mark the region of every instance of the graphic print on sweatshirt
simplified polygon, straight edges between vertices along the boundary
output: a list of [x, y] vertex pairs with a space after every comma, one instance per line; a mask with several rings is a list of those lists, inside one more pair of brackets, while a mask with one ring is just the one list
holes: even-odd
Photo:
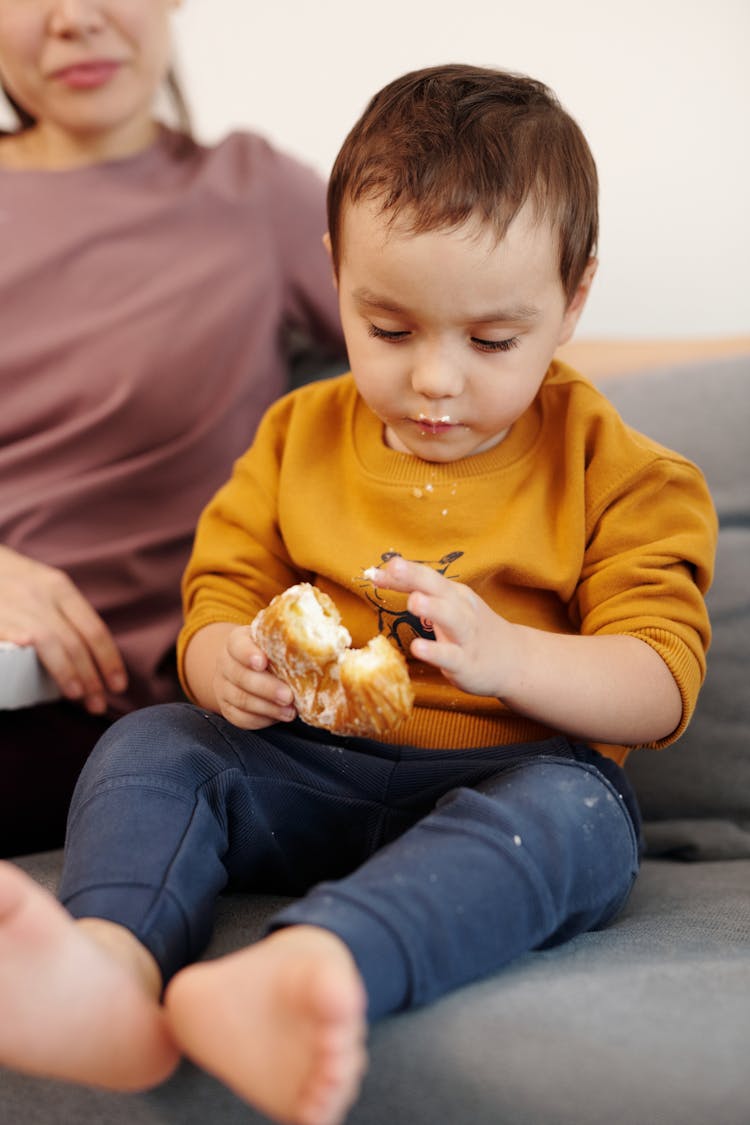
[[[435, 635], [430, 622], [409, 612], [406, 607], [407, 596], [399, 592], [378, 588], [369, 578], [364, 578], [361, 583], [365, 588], [364, 595], [368, 602], [376, 609], [378, 617], [378, 631], [394, 642], [404, 654], [408, 655], [410, 643], [416, 636], [433, 640]], [[410, 560], [430, 567], [438, 573], [451, 579], [457, 579], [461, 576], [457, 573], [450, 573], [452, 565], [463, 556], [464, 552], [460, 550], [453, 550], [434, 560]], [[403, 557], [400, 552], [392, 550], [381, 553], [379, 560], [373, 565], [380, 567], [393, 557]]]

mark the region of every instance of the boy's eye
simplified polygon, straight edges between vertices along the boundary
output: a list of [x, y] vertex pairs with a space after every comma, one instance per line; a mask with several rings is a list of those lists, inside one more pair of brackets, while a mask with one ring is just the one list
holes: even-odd
[[406, 337], [410, 334], [405, 330], [397, 331], [390, 331], [379, 327], [370, 322], [368, 330], [370, 336], [376, 338], [392, 341], [397, 341]]
[[501, 340], [488, 341], [473, 337], [471, 339], [472, 344], [480, 350], [488, 352], [503, 352], [508, 351], [518, 346], [518, 337]]

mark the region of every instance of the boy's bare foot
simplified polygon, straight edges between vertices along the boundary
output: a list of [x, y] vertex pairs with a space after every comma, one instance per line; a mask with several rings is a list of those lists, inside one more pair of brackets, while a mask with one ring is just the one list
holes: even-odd
[[316, 927], [298, 925], [282, 929], [257, 944], [214, 961], [187, 967], [172, 980], [164, 1000], [174, 1037], [187, 1054], [257, 1108], [285, 1125], [338, 1125], [356, 1098], [365, 1068], [365, 990], [348, 948], [334, 934]]
[[[164, 1014], [150, 986], [136, 969], [140, 945], [123, 930], [136, 946], [132, 955], [121, 958], [95, 940], [96, 922], [77, 924], [51, 895], [13, 864], [0, 862], [0, 1064], [26, 1073], [120, 1090], [144, 1089], [163, 1081], [175, 1067], [180, 1055], [169, 1034]], [[112, 931], [121, 929], [105, 923]]]

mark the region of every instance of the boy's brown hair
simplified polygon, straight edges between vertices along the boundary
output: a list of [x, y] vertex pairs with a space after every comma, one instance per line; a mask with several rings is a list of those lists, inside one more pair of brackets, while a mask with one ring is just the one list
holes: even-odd
[[545, 84], [522, 75], [454, 63], [411, 72], [386, 85], [371, 101], [345, 140], [333, 167], [328, 187], [328, 222], [334, 268], [338, 271], [341, 254], [341, 220], [346, 203], [376, 199], [391, 218], [407, 219], [414, 233], [459, 226], [475, 214], [490, 222], [500, 240], [527, 199], [558, 234], [561, 282], [569, 301], [573, 296], [590, 257], [595, 253], [598, 233], [598, 183], [595, 162], [581, 130]]

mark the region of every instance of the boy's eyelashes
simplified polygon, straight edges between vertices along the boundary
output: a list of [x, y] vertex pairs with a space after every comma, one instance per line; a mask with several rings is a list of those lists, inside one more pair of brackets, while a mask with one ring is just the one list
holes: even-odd
[[[479, 350], [486, 352], [505, 352], [519, 346], [518, 336], [500, 340], [486, 340], [472, 336], [469, 341]], [[393, 342], [397, 342], [406, 338], [412, 334], [407, 330], [386, 330], [370, 322], [368, 328], [368, 332], [371, 337]]]
[[380, 328], [376, 325], [370, 322], [368, 328], [369, 335], [376, 338], [394, 341], [406, 338], [409, 334], [407, 330], [393, 331]]
[[505, 352], [519, 346], [519, 341], [518, 337], [513, 337], [501, 340], [490, 341], [472, 337], [471, 342], [480, 350], [488, 352]]

